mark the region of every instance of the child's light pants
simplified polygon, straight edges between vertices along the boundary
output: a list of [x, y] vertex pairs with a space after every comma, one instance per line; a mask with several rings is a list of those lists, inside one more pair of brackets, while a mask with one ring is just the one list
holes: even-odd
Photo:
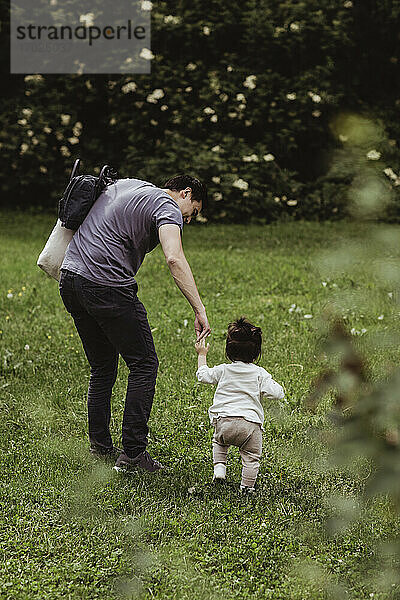
[[260, 424], [248, 421], [241, 417], [221, 417], [214, 419], [213, 452], [213, 461], [214, 465], [219, 463], [226, 464], [228, 451], [231, 445], [238, 447], [240, 452], [243, 466], [242, 471], [242, 478], [241, 485], [252, 488], [256, 480], [260, 464], [260, 460], [262, 452], [262, 432]]

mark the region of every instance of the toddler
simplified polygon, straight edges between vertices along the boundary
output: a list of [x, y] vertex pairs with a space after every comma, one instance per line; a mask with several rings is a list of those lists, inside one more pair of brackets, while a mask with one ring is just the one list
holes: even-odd
[[210, 420], [214, 428], [213, 447], [214, 481], [225, 480], [227, 455], [230, 445], [238, 446], [242, 461], [242, 477], [240, 489], [244, 493], [253, 493], [262, 454], [262, 427], [264, 420], [264, 414], [261, 402], [262, 395], [272, 399], [284, 399], [284, 393], [282, 388], [265, 369], [253, 363], [261, 356], [262, 336], [261, 329], [253, 325], [245, 318], [241, 318], [229, 325], [226, 342], [226, 355], [232, 364], [221, 364], [211, 368], [207, 366], [207, 355], [209, 348], [204, 339], [196, 343], [195, 347], [198, 354], [198, 369], [196, 375], [199, 382], [217, 385], [212, 405], [209, 410]]

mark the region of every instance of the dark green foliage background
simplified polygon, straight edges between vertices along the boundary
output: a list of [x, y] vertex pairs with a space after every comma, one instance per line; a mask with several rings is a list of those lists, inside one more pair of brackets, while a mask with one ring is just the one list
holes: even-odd
[[[113, 76], [46, 75], [35, 79], [9, 74], [8, 2], [1, 0], [3, 85], [0, 106], [0, 135], [2, 204], [21, 207], [54, 208], [75, 157], [81, 156], [88, 172], [108, 161], [119, 169], [121, 176], [136, 176], [161, 185], [173, 172], [192, 171], [209, 184], [211, 199], [207, 217], [213, 221], [266, 222], [287, 217], [329, 219], [346, 216], [351, 172], [331, 169], [336, 152], [347, 148], [332, 132], [332, 122], [340, 114], [350, 112], [379, 122], [385, 133], [376, 150], [382, 154], [377, 166], [386, 185], [391, 187], [390, 219], [399, 220], [399, 189], [382, 172], [384, 168], [400, 169], [399, 135], [400, 87], [399, 36], [400, 0], [352, 0], [288, 0], [284, 2], [273, 0], [177, 0], [152, 2], [152, 50], [155, 54], [151, 75]], [[75, 122], [83, 123], [78, 143], [71, 143]], [[156, 89], [163, 89], [164, 96], [152, 103], [146, 99]], [[254, 90], [243, 85], [247, 77], [256, 75]], [[121, 88], [131, 81], [137, 85], [135, 90], [125, 94]], [[232, 186], [240, 178], [249, 184], [247, 190]], [[259, 162], [244, 162], [242, 157], [256, 154]], [[61, 122], [61, 114], [72, 115], [69, 125]], [[215, 111], [216, 122], [203, 110], [208, 107]], [[276, 159], [267, 163], [262, 157], [271, 153]], [[33, 110], [27, 119], [22, 111], [27, 108]], [[312, 99], [311, 92], [321, 97], [320, 103]], [[286, 94], [296, 94], [295, 99], [289, 100]], [[244, 93], [245, 102], [235, 98]]]

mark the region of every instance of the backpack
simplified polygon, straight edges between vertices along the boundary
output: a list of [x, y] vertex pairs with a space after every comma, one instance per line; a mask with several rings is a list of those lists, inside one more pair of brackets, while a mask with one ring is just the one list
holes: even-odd
[[102, 168], [99, 177], [88, 175], [78, 175], [80, 160], [76, 160], [72, 171], [69, 183], [59, 203], [59, 217], [37, 261], [37, 265], [48, 275], [57, 280], [60, 280], [60, 269], [68, 246], [72, 239], [75, 232], [82, 223], [94, 203], [105, 188], [116, 181], [117, 173], [107, 165]]
[[76, 231], [83, 222], [95, 202], [108, 185], [114, 184], [118, 178], [118, 174], [113, 168], [108, 165], [103, 166], [98, 177], [91, 175], [79, 175], [80, 158], [75, 161], [68, 185], [59, 201], [58, 214], [59, 219], [63, 227], [71, 230]]

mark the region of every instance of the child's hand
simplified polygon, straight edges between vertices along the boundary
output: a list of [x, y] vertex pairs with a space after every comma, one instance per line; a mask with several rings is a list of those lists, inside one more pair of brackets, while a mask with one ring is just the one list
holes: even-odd
[[195, 343], [195, 348], [198, 355], [202, 356], [206, 356], [208, 352], [209, 348], [209, 344], [206, 345], [205, 338], [204, 338], [199, 341]]

